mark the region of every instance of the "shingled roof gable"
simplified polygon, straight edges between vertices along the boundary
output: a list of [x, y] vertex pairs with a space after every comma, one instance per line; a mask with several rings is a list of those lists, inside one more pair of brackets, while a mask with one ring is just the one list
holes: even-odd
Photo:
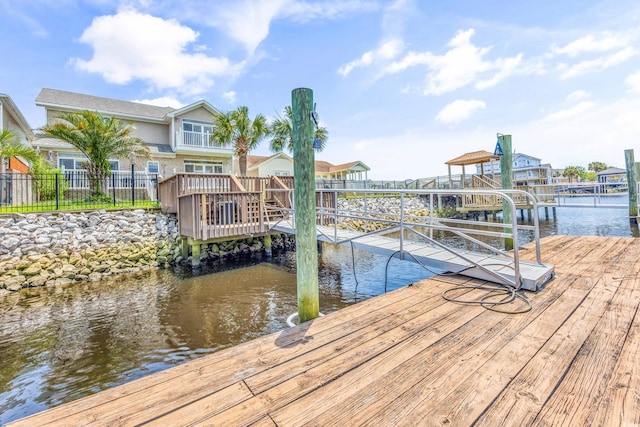
[[71, 110], [88, 110], [117, 115], [142, 117], [159, 120], [164, 120], [167, 114], [177, 110], [171, 107], [161, 107], [134, 102], [113, 99], [58, 90], [46, 88], [43, 88], [36, 99], [36, 104], [38, 106], [67, 108]]

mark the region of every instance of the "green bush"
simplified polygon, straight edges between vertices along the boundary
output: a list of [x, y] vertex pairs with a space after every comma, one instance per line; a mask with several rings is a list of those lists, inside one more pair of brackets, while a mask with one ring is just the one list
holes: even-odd
[[64, 199], [64, 195], [68, 188], [69, 184], [62, 175], [60, 169], [53, 168], [44, 160], [40, 158], [32, 164], [30, 169], [33, 179], [33, 183], [36, 191], [37, 191], [40, 201], [51, 201], [56, 200], [56, 176], [58, 183], [58, 194], [59, 200]]

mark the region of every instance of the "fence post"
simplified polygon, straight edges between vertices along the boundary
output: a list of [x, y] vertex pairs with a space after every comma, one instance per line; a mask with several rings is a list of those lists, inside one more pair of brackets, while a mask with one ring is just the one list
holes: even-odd
[[56, 206], [56, 210], [59, 210], [59, 173], [56, 173], [55, 176], [55, 194]]
[[154, 184], [156, 200], [157, 204], [159, 205], [161, 201], [160, 200], [159, 183], [158, 174], [155, 175], [155, 180]]
[[132, 162], [131, 167], [131, 198], [132, 206], [135, 206], [135, 163]]
[[116, 192], [115, 179], [115, 175], [112, 171], [112, 193], [113, 205], [116, 206]]

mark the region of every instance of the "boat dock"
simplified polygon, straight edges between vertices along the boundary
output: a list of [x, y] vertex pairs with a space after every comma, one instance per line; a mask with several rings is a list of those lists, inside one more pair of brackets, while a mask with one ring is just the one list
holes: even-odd
[[[517, 315], [488, 310], [477, 304], [464, 305], [443, 300], [442, 292], [460, 285], [479, 285], [484, 282], [456, 275], [434, 277], [362, 302], [298, 326], [247, 342], [14, 422], [9, 426], [58, 425], [140, 425], [185, 426], [189, 425], [234, 426], [361, 425], [511, 426], [515, 425], [592, 426], [628, 426], [640, 424], [640, 328], [640, 240], [631, 238], [553, 236], [542, 239], [543, 254], [555, 264], [556, 278], [538, 293], [525, 292], [532, 310]], [[530, 244], [521, 249], [521, 258], [536, 261], [535, 247]], [[471, 288], [460, 291], [466, 299], [478, 299], [483, 292]]]

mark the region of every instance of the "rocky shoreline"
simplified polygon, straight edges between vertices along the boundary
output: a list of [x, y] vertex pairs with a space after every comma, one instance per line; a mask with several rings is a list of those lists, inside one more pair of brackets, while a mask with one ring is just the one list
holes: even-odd
[[[176, 216], [138, 209], [112, 212], [101, 211], [74, 213], [14, 214], [0, 219], [0, 295], [31, 287], [66, 284], [76, 281], [91, 281], [114, 275], [139, 271], [189, 261], [190, 257], [183, 260]], [[236, 240], [220, 243], [202, 245], [201, 260], [213, 260], [222, 258], [246, 256], [265, 251], [262, 238]], [[293, 236], [274, 235], [271, 240], [274, 250], [294, 248]]]
[[[77, 281], [92, 281], [114, 275], [139, 271], [173, 264], [190, 263], [191, 257], [183, 258], [176, 216], [140, 209], [135, 210], [80, 212], [14, 214], [0, 218], [0, 296], [23, 288], [65, 284]], [[266, 253], [262, 236], [201, 245], [200, 257], [201, 261], [243, 257]], [[392, 215], [400, 212], [400, 198], [371, 198], [367, 200], [367, 211]], [[277, 234], [271, 236], [271, 248], [276, 251], [296, 249], [294, 235]], [[422, 199], [415, 197], [403, 200], [405, 212], [421, 216], [428, 215], [428, 208]], [[340, 199], [339, 207], [340, 212], [363, 211], [365, 199]]]

